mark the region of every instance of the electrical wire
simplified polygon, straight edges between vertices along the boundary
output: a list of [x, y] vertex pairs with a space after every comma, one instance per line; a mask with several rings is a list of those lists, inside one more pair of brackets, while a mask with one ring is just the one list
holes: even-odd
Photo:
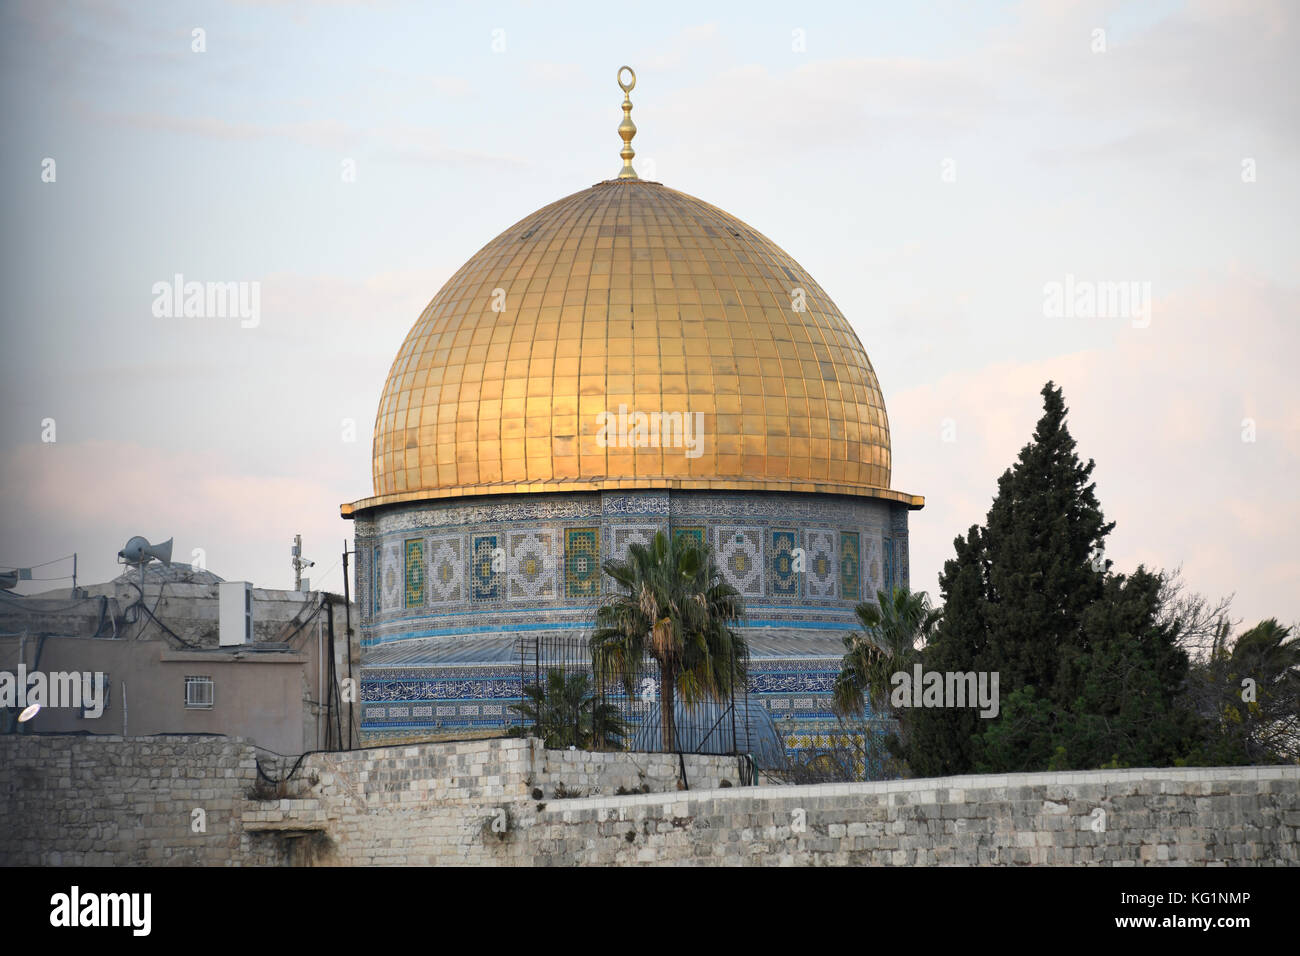
[[[141, 606], [152, 620], [159, 625], [159, 627], [176, 640], [188, 648], [196, 650], [203, 650], [202, 646], [193, 643], [178, 635], [159, 619], [141, 603]], [[144, 634], [142, 629], [141, 634]]]
[[14, 570], [21, 568], [33, 569], [50, 565], [62, 561], [68, 560], [75, 557], [75, 554], [68, 555], [38, 564], [26, 565], [7, 565], [9, 564], [0, 565], [0, 568], [7, 568]]
[[[327, 569], [319, 574], [319, 580], [323, 581], [335, 568], [339, 566], [341, 560], [341, 556]], [[317, 576], [313, 574], [311, 577], [315, 578]]]
[[[323, 598], [321, 602], [316, 606], [314, 611], [304, 620], [287, 636], [280, 642], [284, 643], [290, 643], [294, 637], [296, 637], [320, 612], [324, 607], [329, 598]], [[303, 609], [304, 611], [312, 605], [307, 605]]]
[[[128, 580], [130, 584], [140, 592], [140, 598], [134, 603], [127, 610], [138, 606], [164, 631], [187, 648], [198, 650], [203, 650], [201, 646], [189, 641], [177, 634], [159, 619], [155, 615], [145, 604], [145, 595], [143, 586], [133, 580]], [[154, 608], [155, 612], [161, 602], [167, 581], [161, 581], [159, 595]], [[141, 638], [147, 628], [147, 623], [136, 636], [137, 641]]]
[[255, 760], [258, 776], [270, 783], [277, 786], [290, 780], [300, 767], [303, 761], [308, 755], [326, 751], [307, 751], [299, 756], [291, 769], [279, 780], [274, 779], [263, 770], [260, 760]]
[[[133, 580], [128, 580], [129, 584], [140, 592], [141, 597], [126, 610], [139, 606], [159, 627], [176, 640], [188, 648], [196, 650], [205, 650], [202, 646], [189, 641], [177, 634], [159, 619], [155, 615], [144, 603], [144, 592], [140, 584]], [[324, 598], [315, 608], [312, 613], [295, 628], [282, 642], [288, 643], [319, 614], [328, 598]], [[154, 610], [160, 605], [163, 595], [163, 591], [167, 582], [160, 583], [160, 592]], [[312, 605], [306, 603], [300, 614]], [[144, 633], [143, 628], [135, 639], [139, 639]]]
[[[335, 749], [315, 749], [306, 751], [298, 756], [292, 768], [279, 781], [271, 777], [262, 769], [259, 759], [257, 763], [257, 773], [270, 783], [278, 785], [289, 780], [300, 767], [305, 758], [317, 754], [333, 754], [354, 752], [356, 750], [385, 750], [403, 748], [418, 745], [407, 742], [388, 744], [378, 744], [350, 750], [341, 748]], [[502, 738], [464, 737], [421, 742], [433, 744], [475, 743], [493, 739], [506, 739]], [[288, 759], [289, 755], [285, 755], [259, 744], [253, 744], [255, 750], [262, 751], [283, 759]], [[229, 736], [224, 734], [211, 734], [210, 736]], [[640, 769], [633, 759], [633, 766]]]

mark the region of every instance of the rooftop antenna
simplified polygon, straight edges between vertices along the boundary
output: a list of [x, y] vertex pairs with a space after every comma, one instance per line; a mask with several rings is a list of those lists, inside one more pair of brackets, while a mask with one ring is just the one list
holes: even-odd
[[295, 534], [294, 543], [291, 550], [292, 564], [294, 571], [294, 589], [296, 593], [302, 591], [302, 569], [314, 567], [314, 561], [302, 559], [302, 534]]

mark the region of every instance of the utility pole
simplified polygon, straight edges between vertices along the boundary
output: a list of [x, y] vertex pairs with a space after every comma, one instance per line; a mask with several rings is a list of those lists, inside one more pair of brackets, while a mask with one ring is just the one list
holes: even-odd
[[295, 534], [294, 543], [291, 550], [291, 561], [294, 572], [294, 589], [297, 593], [302, 591], [302, 569], [314, 566], [314, 561], [302, 559], [302, 534]]

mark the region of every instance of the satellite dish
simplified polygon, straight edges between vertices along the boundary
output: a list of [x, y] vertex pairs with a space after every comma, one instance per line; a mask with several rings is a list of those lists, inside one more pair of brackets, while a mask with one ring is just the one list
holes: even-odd
[[152, 545], [143, 536], [135, 536], [130, 538], [126, 545], [118, 554], [119, 561], [123, 563], [144, 565], [154, 558], [170, 566], [173, 540], [169, 538], [166, 542], [156, 545]]

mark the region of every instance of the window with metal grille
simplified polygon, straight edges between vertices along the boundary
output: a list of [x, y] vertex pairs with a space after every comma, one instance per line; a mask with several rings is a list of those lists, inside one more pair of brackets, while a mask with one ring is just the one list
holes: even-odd
[[186, 708], [209, 709], [213, 708], [214, 692], [214, 682], [210, 677], [202, 676], [186, 676], [185, 681], [185, 704]]

